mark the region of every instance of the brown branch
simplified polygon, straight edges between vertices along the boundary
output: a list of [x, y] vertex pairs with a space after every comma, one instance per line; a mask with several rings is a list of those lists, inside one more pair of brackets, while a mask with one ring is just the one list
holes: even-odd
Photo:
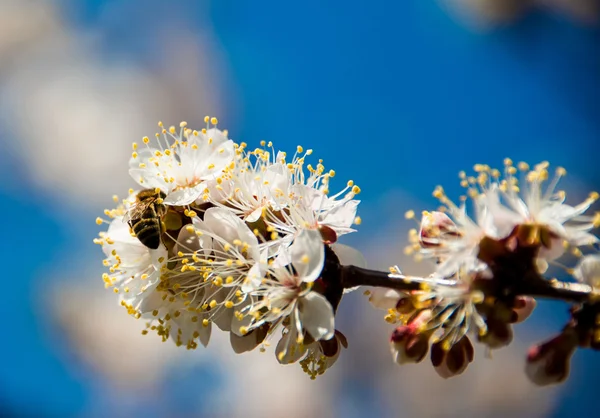
[[420, 284], [417, 282], [390, 277], [390, 273], [367, 269], [350, 265], [341, 266], [341, 274], [342, 284], [345, 289], [361, 286], [381, 287], [403, 291], [419, 290]]
[[[521, 285], [511, 289], [512, 293], [516, 295], [544, 298], [576, 303], [594, 302], [600, 300], [600, 291], [588, 285], [579, 283], [563, 282], [555, 280], [547, 280], [523, 281]], [[425, 278], [406, 276], [362, 268], [349, 265], [351, 266], [341, 266], [341, 272], [342, 284], [344, 288], [351, 288], [359, 286], [382, 287], [402, 291], [407, 291], [418, 290], [422, 282], [427, 282]]]
[[520, 289], [516, 289], [518, 295], [525, 295], [540, 298], [545, 298], [577, 303], [593, 302], [597, 301], [600, 296], [599, 289], [594, 289], [588, 285], [580, 283], [564, 282], [554, 279], [550, 280], [544, 280]]

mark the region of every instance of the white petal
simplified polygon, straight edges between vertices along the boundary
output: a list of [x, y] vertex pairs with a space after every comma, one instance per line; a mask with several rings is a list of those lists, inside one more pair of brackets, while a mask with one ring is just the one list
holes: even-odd
[[358, 205], [361, 202], [357, 200], [350, 200], [345, 203], [325, 212], [325, 216], [319, 220], [319, 223], [325, 224], [333, 228], [337, 232], [338, 227], [342, 231], [346, 232], [354, 222]]
[[316, 341], [322, 339], [327, 340], [333, 337], [335, 331], [334, 322], [334, 313], [331, 305], [324, 296], [316, 292], [311, 291], [299, 300], [300, 317], [303, 328], [307, 330]]
[[572, 246], [577, 246], [592, 245], [595, 243], [599, 242], [599, 238], [589, 232], [578, 230], [572, 228], [566, 227], [567, 235], [567, 239]]
[[212, 324], [210, 321], [207, 326], [202, 325], [202, 321], [198, 321], [197, 332], [198, 330], [199, 336], [198, 338], [200, 342], [206, 348], [210, 341]]
[[148, 292], [147, 296], [143, 299], [137, 308], [141, 313], [146, 313], [151, 312], [155, 310], [161, 310], [165, 309], [165, 302], [161, 297], [165, 294], [161, 291], [152, 290]]
[[343, 244], [335, 243], [331, 245], [331, 248], [338, 257], [341, 265], [351, 265], [363, 268], [367, 268], [367, 263], [365, 258], [361, 252], [354, 248]]
[[218, 313], [211, 319], [215, 324], [220, 329], [227, 332], [231, 331], [232, 327], [233, 316], [234, 308], [226, 309], [228, 308], [220, 307]]
[[186, 168], [187, 176], [204, 180], [213, 179], [220, 175], [225, 167], [233, 161], [235, 150], [233, 141], [227, 139], [226, 136], [219, 130], [214, 128], [208, 130], [206, 134], [201, 134], [195, 137], [191, 136], [188, 140], [188, 146], [180, 150], [180, 154], [182, 166]]
[[230, 336], [230, 343], [235, 353], [239, 354], [251, 351], [258, 346], [257, 335], [256, 331], [249, 334], [244, 336], [237, 335], [231, 331]]
[[262, 207], [258, 207], [247, 216], [246, 216], [244, 220], [249, 223], [256, 222], [261, 216], [262, 215], [263, 209]]
[[164, 245], [160, 245], [158, 249], [155, 250], [149, 249], [149, 253], [151, 261], [151, 263], [156, 271], [160, 272], [167, 259], [168, 255], [167, 251]]
[[391, 309], [396, 307], [398, 303], [401, 298], [406, 297], [400, 292], [392, 289], [380, 288], [376, 288], [371, 290], [371, 294], [369, 298], [369, 302], [370, 302], [377, 308], [386, 310]]
[[302, 344], [298, 344], [296, 341], [298, 335], [293, 326], [279, 341], [276, 347], [275, 353], [280, 364], [287, 364], [294, 363], [303, 357], [307, 351], [307, 347]]
[[248, 272], [247, 277], [248, 280], [244, 281], [241, 287], [241, 290], [246, 293], [249, 293], [259, 287], [265, 274], [266, 268], [261, 262], [254, 264]]
[[208, 209], [205, 213], [204, 218], [204, 222], [211, 231], [226, 242], [231, 244], [234, 240], [238, 239], [244, 243], [249, 244], [248, 253], [250, 259], [259, 260], [260, 256], [258, 245], [258, 239], [243, 220], [242, 220], [233, 213], [225, 208], [214, 207]]
[[578, 263], [574, 271], [573, 275], [578, 281], [583, 282], [595, 287], [600, 287], [600, 255], [594, 254], [583, 257]]
[[312, 282], [319, 278], [323, 268], [325, 256], [324, 245], [319, 231], [313, 230], [303, 230], [295, 239], [293, 243], [289, 248], [290, 255], [292, 263], [302, 281], [307, 282]]
[[[231, 320], [231, 333], [240, 336], [244, 335], [240, 332], [241, 327], [249, 327], [253, 321], [253, 317], [250, 315], [243, 315], [242, 319], [238, 319], [234, 313]], [[247, 297], [244, 301], [238, 305], [227, 310], [236, 311], [244, 313], [247, 313], [247, 308], [253, 304], [251, 297]]]
[[179, 335], [181, 343], [184, 345], [193, 340], [193, 334], [197, 327], [195, 322], [190, 321], [193, 315], [189, 312], [183, 311], [177, 318], [173, 317], [171, 320], [171, 327], [170, 336], [176, 343]]
[[200, 198], [204, 191], [206, 187], [204, 183], [201, 183], [193, 187], [185, 187], [178, 190], [173, 191], [168, 194], [164, 200], [164, 204], [174, 206], [185, 206], [190, 204]]

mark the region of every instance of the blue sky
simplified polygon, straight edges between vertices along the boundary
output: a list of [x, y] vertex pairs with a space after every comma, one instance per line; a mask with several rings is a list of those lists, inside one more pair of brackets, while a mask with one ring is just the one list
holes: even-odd
[[[235, 100], [225, 100], [226, 124], [234, 139], [254, 144], [264, 138], [285, 149], [300, 144], [310, 148], [344, 179], [352, 178], [362, 187], [364, 234], [374, 229], [382, 196], [398, 189], [432, 205], [431, 189], [441, 182], [449, 194], [458, 194], [457, 172], [479, 162], [500, 165], [504, 156], [533, 163], [543, 160], [566, 167], [570, 174], [592, 186], [600, 184], [598, 162], [600, 121], [598, 110], [600, 62], [598, 29], [583, 27], [556, 15], [534, 13], [512, 25], [481, 33], [470, 30], [431, 1], [362, 1], [289, 3], [269, 0], [260, 2], [221, 0], [206, 8], [192, 1], [173, 1], [169, 7], [181, 8], [181, 19], [190, 25], [209, 19], [228, 66], [226, 94]], [[72, 356], [56, 350], [57, 341], [37, 305], [45, 270], [55, 272], [70, 249], [89, 244], [94, 235], [93, 214], [54, 201], [51, 191], [35, 189], [15, 176], [8, 186], [0, 185], [0, 194], [9, 220], [3, 227], [10, 259], [4, 269], [8, 289], [3, 293], [0, 311], [6, 320], [8, 340], [0, 350], [7, 363], [0, 371], [0, 399], [11, 408], [25, 407], [34, 395], [53, 415], [74, 413], [89, 404], [94, 382], [82, 386], [63, 363]], [[103, 12], [110, 1], [87, 0], [69, 3], [65, 13], [73, 25], [98, 31], [101, 41], [98, 45], [107, 59], [124, 54], [145, 63], [161, 58], [153, 55], [152, 40], [136, 37], [136, 13], [153, 15], [164, 6], [136, 4], [123, 7], [123, 17], [107, 19]], [[564, 417], [596, 407], [595, 382], [600, 363], [595, 353], [579, 352], [573, 364], [573, 372], [554, 417]], [[17, 167], [2, 160], [4, 177]], [[398, 217], [410, 208], [398, 201]], [[0, 141], [13, 140], [6, 134], [0, 134]], [[547, 327], [559, 329], [559, 321]], [[360, 234], [353, 239], [360, 246]]]

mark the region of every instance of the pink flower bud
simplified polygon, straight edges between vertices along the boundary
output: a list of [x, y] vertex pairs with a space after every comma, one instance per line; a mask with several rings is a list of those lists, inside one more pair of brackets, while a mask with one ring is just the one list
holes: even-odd
[[412, 363], [419, 363], [426, 356], [429, 349], [429, 335], [423, 334], [416, 334], [410, 331], [408, 326], [403, 326], [397, 328], [392, 334], [390, 341], [390, 347], [394, 361], [399, 364]]
[[455, 224], [447, 215], [442, 212], [436, 211], [424, 213], [421, 221], [420, 236], [420, 244], [424, 247], [432, 247], [439, 246], [441, 241], [448, 236], [458, 237], [460, 234]]
[[525, 370], [528, 377], [533, 383], [541, 386], [559, 383], [565, 380], [569, 376], [570, 359], [577, 346], [577, 339], [575, 334], [571, 332], [566, 332], [542, 344], [532, 346], [529, 350], [527, 356], [527, 362]]
[[518, 323], [522, 322], [528, 318], [536, 307], [537, 303], [535, 299], [531, 297], [525, 296], [519, 296], [515, 298], [515, 303], [512, 310], [513, 311], [511, 321], [513, 323]]
[[399, 364], [412, 363], [417, 363], [423, 360], [429, 350], [429, 340], [431, 336], [431, 331], [421, 331], [421, 327], [425, 322], [431, 318], [431, 311], [425, 310], [419, 313], [408, 325], [397, 327], [393, 332], [390, 339], [390, 347], [394, 361]]

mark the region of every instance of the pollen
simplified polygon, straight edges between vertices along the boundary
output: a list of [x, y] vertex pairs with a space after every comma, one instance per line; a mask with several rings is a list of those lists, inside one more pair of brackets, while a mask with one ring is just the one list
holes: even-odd
[[592, 223], [594, 228], [599, 228], [600, 226], [600, 212], [596, 212], [593, 217]]

